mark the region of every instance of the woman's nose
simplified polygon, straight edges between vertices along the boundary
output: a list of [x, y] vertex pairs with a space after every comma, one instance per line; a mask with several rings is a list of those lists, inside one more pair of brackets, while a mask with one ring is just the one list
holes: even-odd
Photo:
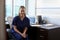
[[25, 12], [20, 12], [23, 13]]

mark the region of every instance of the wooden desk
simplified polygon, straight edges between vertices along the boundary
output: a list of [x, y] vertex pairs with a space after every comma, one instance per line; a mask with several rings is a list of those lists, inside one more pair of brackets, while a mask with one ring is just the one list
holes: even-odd
[[32, 25], [29, 29], [29, 32], [28, 33], [30, 37], [31, 40], [60, 40], [60, 27], [56, 26], [58, 27], [49, 27], [51, 28], [44, 27], [40, 25], [40, 27], [35, 25], [33, 27]]

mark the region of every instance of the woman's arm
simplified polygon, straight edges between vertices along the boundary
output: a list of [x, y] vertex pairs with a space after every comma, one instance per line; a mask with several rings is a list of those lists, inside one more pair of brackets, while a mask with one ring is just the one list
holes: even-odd
[[14, 26], [14, 30], [21, 35], [23, 34], [17, 29], [15, 25]]
[[28, 28], [26, 26], [23, 32], [24, 33], [26, 34]]
[[26, 33], [28, 29], [29, 26], [30, 28], [30, 20], [28, 18], [25, 25], [25, 28], [23, 32], [26, 34]]
[[26, 35], [25, 34], [20, 32], [16, 27], [17, 26], [14, 26], [14, 30], [18, 33], [24, 38], [26, 38]]
[[28, 29], [29, 26], [30, 28], [30, 20], [28, 18], [25, 25], [25, 28], [23, 32], [23, 35], [24, 33], [27, 37], [26, 33]]

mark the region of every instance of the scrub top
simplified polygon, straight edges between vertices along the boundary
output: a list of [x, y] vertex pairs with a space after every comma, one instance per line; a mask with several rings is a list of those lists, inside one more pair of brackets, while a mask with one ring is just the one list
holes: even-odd
[[30, 22], [28, 18], [26, 17], [22, 20], [24, 21], [21, 20], [19, 16], [17, 16], [13, 19], [12, 26], [12, 33], [18, 40], [22, 38], [20, 34], [16, 33], [13, 28], [14, 26], [15, 25], [18, 30], [19, 30], [22, 34], [26, 26], [27, 28], [30, 27]]

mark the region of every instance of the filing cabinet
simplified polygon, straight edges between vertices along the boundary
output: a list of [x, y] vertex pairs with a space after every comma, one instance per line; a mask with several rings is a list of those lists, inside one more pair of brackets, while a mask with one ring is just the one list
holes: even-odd
[[40, 28], [40, 40], [48, 40], [48, 30]]

